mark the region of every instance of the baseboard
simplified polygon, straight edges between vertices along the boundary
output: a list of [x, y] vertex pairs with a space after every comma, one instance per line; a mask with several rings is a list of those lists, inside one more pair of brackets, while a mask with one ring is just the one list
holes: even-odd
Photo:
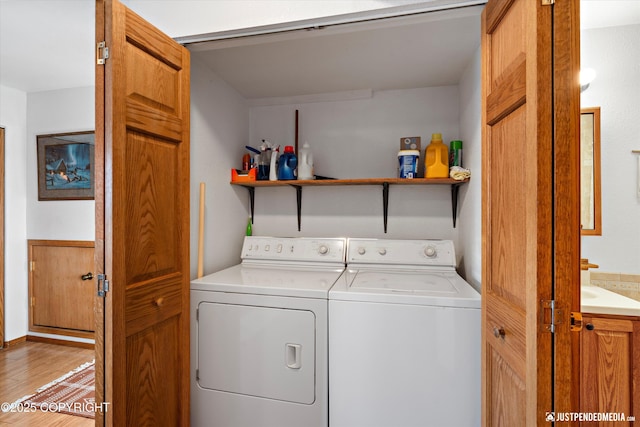
[[49, 344], [62, 345], [66, 346], [82, 348], [87, 349], [95, 349], [95, 344], [91, 343], [80, 342], [67, 340], [57, 339], [52, 338], [29, 335], [26, 337], [26, 341], [44, 343]]
[[9, 346], [14, 346], [20, 343], [27, 341], [27, 337], [26, 336], [22, 336], [9, 341], [5, 341], [4, 344], [4, 348], [11, 347]]

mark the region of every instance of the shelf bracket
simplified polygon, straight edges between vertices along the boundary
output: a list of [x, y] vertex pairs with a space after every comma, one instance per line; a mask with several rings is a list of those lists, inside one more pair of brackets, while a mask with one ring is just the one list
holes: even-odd
[[456, 228], [457, 208], [458, 200], [459, 184], [452, 184], [451, 187], [451, 192], [452, 210], [453, 228]]
[[299, 231], [301, 231], [301, 214], [302, 192], [302, 186], [298, 185], [292, 185], [296, 190], [297, 213], [298, 232]]
[[387, 231], [388, 213], [389, 191], [389, 183], [384, 181], [382, 185], [383, 189], [383, 214], [384, 232], [386, 235]]
[[250, 202], [251, 222], [253, 225], [254, 221], [254, 211], [255, 191], [255, 187], [249, 186], [242, 186], [247, 189], [249, 193]]

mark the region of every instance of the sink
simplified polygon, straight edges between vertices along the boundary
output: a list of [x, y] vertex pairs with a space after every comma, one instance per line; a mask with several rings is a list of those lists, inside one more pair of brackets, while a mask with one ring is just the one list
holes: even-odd
[[583, 313], [608, 314], [612, 314], [638, 316], [640, 315], [640, 301], [635, 300], [602, 288], [594, 286], [581, 286], [581, 308]]
[[596, 298], [598, 297], [598, 294], [595, 292], [589, 289], [585, 289], [585, 287], [582, 287], [581, 292], [581, 298], [582, 300]]

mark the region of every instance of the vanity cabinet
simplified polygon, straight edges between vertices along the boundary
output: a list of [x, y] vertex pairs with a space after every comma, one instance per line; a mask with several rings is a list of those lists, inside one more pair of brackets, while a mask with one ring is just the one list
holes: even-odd
[[[635, 416], [639, 421], [627, 425], [640, 425], [640, 317], [585, 314], [583, 318], [583, 329], [581, 333], [581, 412], [595, 413], [623, 413], [627, 416]], [[598, 426], [611, 424], [606, 422], [583, 422], [581, 426]]]

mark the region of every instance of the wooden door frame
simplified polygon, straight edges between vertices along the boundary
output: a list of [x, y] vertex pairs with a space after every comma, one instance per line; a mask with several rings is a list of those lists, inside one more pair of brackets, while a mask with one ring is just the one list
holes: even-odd
[[[97, 291], [94, 300], [95, 330], [94, 336], [95, 348], [95, 404], [107, 403], [106, 407], [102, 406], [107, 412], [109, 402], [105, 402], [105, 372], [112, 370], [112, 366], [105, 366], [106, 361], [105, 354], [108, 350], [104, 339], [105, 333], [105, 297], [98, 296]], [[94, 177], [104, 177], [105, 159], [105, 121], [101, 118], [105, 118], [105, 103], [112, 101], [105, 99], [105, 69], [103, 65], [95, 64], [95, 117]], [[105, 223], [105, 179], [96, 179], [94, 186], [95, 214], [96, 219], [95, 236], [95, 247], [94, 251], [95, 265], [94, 269], [97, 282], [99, 275], [104, 274], [105, 258], [105, 229], [96, 225]], [[105, 0], [96, 0], [95, 43], [105, 41]], [[95, 411], [95, 426], [105, 426], [105, 413], [101, 411]], [[101, 99], [105, 102], [97, 102]]]
[[4, 224], [5, 176], [5, 140], [5, 129], [0, 126], [0, 165], [2, 165], [2, 169], [0, 173], [0, 348], [4, 348], [4, 329], [5, 325], [4, 320], [4, 278], [5, 274], [4, 263]]
[[580, 1], [564, 1], [554, 3], [553, 36], [554, 51], [553, 62], [554, 145], [554, 186], [553, 190], [554, 204], [554, 298], [558, 309], [563, 311], [563, 323], [558, 325], [554, 334], [554, 412], [559, 413], [580, 411], [580, 332], [571, 331], [571, 312], [580, 312], [580, 236], [580, 87], [579, 80], [580, 58]]

